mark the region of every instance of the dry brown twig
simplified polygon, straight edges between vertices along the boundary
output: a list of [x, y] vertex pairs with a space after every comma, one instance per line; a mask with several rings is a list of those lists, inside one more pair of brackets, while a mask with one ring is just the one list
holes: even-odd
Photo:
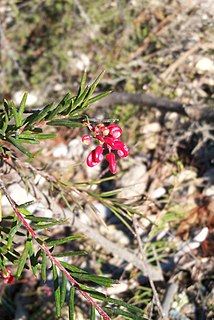
[[187, 117], [194, 121], [204, 121], [208, 123], [214, 122], [214, 109], [210, 107], [207, 107], [199, 105], [186, 105], [180, 102], [154, 96], [149, 94], [136, 93], [114, 92], [112, 94], [104, 98], [103, 98], [101, 102], [95, 102], [94, 105], [95, 107], [99, 105], [103, 107], [113, 106], [118, 104], [123, 105], [131, 104], [142, 107], [148, 107], [157, 109], [163, 112], [174, 112]]

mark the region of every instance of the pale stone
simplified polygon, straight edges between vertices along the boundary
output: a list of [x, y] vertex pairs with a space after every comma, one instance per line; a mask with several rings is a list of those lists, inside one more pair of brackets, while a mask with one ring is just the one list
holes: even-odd
[[160, 132], [161, 130], [161, 125], [157, 122], [152, 122], [154, 123], [150, 123], [144, 126], [143, 129], [142, 133], [146, 134]]
[[110, 208], [108, 208], [101, 203], [97, 202], [93, 202], [93, 206], [99, 211], [99, 215], [102, 219], [106, 219], [107, 218], [111, 215], [111, 211], [108, 209]]
[[[15, 183], [8, 187], [8, 191], [11, 197], [16, 203], [18, 205], [19, 205], [32, 201], [36, 200], [35, 199], [32, 195], [27, 192], [26, 189], [22, 188], [18, 183]], [[4, 197], [3, 195], [2, 200], [2, 204], [3, 208], [4, 206], [6, 207], [10, 206], [10, 205], [5, 195]]]
[[202, 242], [207, 238], [209, 231], [210, 230], [206, 227], [204, 227], [194, 238], [193, 240], [197, 242]]
[[52, 153], [55, 158], [64, 157], [66, 157], [68, 154], [68, 149], [66, 145], [64, 144], [60, 144], [56, 145], [52, 150]]
[[210, 59], [206, 57], [201, 58], [199, 61], [198, 61], [196, 65], [196, 69], [201, 72], [207, 71], [212, 72], [214, 71], [214, 62]]
[[69, 159], [78, 159], [82, 158], [82, 157], [84, 150], [83, 144], [81, 138], [79, 137], [76, 138], [71, 140], [68, 144], [68, 155], [67, 155]]
[[144, 176], [146, 172], [146, 166], [143, 164], [139, 164], [130, 168], [130, 170], [126, 173], [124, 175], [121, 180], [121, 184], [123, 188], [123, 189], [118, 195], [119, 198], [127, 198], [125, 199], [131, 198], [137, 196], [141, 196], [145, 191], [147, 178], [144, 177]]
[[178, 175], [177, 178], [179, 183], [181, 183], [187, 181], [192, 180], [197, 178], [197, 173], [194, 171], [186, 169], [182, 170]]
[[151, 198], [154, 199], [158, 199], [162, 197], [166, 192], [166, 189], [164, 187], [160, 187], [158, 188], [151, 193]]
[[[31, 93], [28, 93], [26, 102], [26, 106], [32, 106], [36, 104], [37, 102], [38, 104], [38, 94], [34, 92], [29, 92]], [[15, 104], [19, 106], [24, 94], [24, 92], [22, 91], [16, 91], [18, 92], [14, 93], [13, 98], [12, 98]]]

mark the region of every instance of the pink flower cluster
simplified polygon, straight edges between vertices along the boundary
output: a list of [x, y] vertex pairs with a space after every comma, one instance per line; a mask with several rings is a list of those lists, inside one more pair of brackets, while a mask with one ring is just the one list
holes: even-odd
[[110, 171], [114, 174], [116, 173], [116, 157], [113, 151], [117, 151], [117, 155], [120, 157], [127, 157], [129, 153], [127, 147], [120, 139], [122, 132], [122, 128], [115, 124], [111, 124], [107, 126], [101, 123], [94, 126], [88, 123], [86, 123], [88, 127], [92, 134], [91, 135], [87, 134], [82, 137], [82, 142], [87, 145], [91, 144], [90, 143], [92, 138], [96, 140], [99, 144], [95, 149], [90, 152], [86, 160], [88, 167], [92, 167], [96, 165], [102, 161], [104, 157], [103, 154], [106, 150], [108, 152], [106, 155], [106, 159], [109, 164]]
[[6, 274], [4, 274], [3, 270], [0, 270], [0, 278], [2, 278], [5, 284], [12, 284], [14, 281], [14, 277], [11, 275], [12, 273], [11, 269], [7, 268], [6, 269]]

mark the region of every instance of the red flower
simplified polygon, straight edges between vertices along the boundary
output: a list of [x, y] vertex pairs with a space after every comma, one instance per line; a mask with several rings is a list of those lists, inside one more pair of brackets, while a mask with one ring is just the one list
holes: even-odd
[[102, 161], [103, 157], [103, 148], [101, 146], [97, 146], [96, 149], [92, 150], [89, 154], [86, 161], [88, 166], [91, 167], [95, 166], [97, 164]]
[[90, 123], [86, 123], [89, 129], [89, 130], [93, 132], [93, 136], [87, 135], [83, 136], [82, 140], [85, 144], [89, 145], [92, 137], [102, 145], [97, 146], [95, 149], [90, 152], [86, 160], [88, 166], [91, 167], [95, 166], [103, 160], [103, 154], [104, 150], [109, 152], [106, 156], [106, 160], [108, 161], [110, 170], [113, 174], [116, 173], [116, 159], [115, 154], [111, 150], [116, 150], [119, 157], [127, 157], [129, 153], [127, 146], [122, 142], [120, 141], [120, 137], [122, 133], [122, 128], [115, 124], [111, 124], [107, 126], [101, 123], [93, 127]]
[[114, 124], [112, 124], [108, 126], [110, 135], [111, 135], [115, 138], [119, 138], [121, 136], [122, 132], [122, 131], [121, 127], [118, 126]]
[[82, 138], [82, 142], [87, 145], [91, 144], [90, 143], [91, 136], [88, 134], [86, 136], [85, 134]]
[[106, 155], [106, 159], [109, 163], [109, 167], [110, 171], [114, 174], [116, 173], [116, 161], [115, 154], [111, 152]]

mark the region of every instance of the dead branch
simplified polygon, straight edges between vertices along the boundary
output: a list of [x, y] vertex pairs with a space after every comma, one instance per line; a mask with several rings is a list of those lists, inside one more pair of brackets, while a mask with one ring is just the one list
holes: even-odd
[[186, 105], [176, 101], [172, 101], [168, 99], [156, 97], [149, 94], [136, 93], [114, 92], [100, 101], [94, 102], [94, 107], [99, 105], [104, 107], [113, 106], [117, 104], [124, 105], [131, 104], [143, 107], [148, 107], [157, 109], [163, 112], [175, 112], [181, 115], [188, 116], [191, 120], [196, 121], [214, 122], [214, 108], [197, 105]]

